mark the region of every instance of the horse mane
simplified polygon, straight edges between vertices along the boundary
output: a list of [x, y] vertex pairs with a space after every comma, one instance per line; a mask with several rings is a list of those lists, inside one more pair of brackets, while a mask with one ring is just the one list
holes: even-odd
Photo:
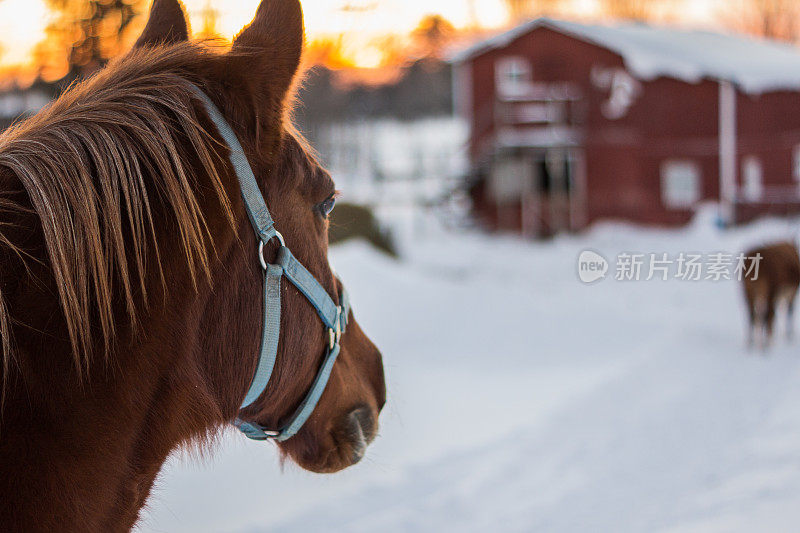
[[[135, 50], [88, 81], [74, 86], [35, 116], [0, 135], [0, 169], [5, 167], [20, 181], [41, 224], [49, 266], [53, 273], [78, 375], [88, 371], [94, 346], [93, 320], [99, 323], [104, 354], [107, 359], [115, 333], [114, 298], [121, 292], [131, 325], [136, 328], [137, 315], [148, 303], [146, 264], [154, 260], [166, 295], [166, 280], [159, 241], [167, 230], [177, 235], [196, 290], [201, 279], [211, 281], [210, 267], [215, 251], [201, 201], [215, 196], [227, 221], [234, 227], [234, 214], [220, 175], [223, 166], [219, 145], [203, 125], [190, 89], [191, 77], [185, 68], [214, 53], [198, 45], [184, 44]], [[11, 314], [5, 294], [0, 294], [0, 319], [5, 377], [12, 357]], [[20, 255], [21, 251], [3, 236], [0, 224], [0, 244]], [[0, 211], [23, 209], [13, 202], [0, 200]]]

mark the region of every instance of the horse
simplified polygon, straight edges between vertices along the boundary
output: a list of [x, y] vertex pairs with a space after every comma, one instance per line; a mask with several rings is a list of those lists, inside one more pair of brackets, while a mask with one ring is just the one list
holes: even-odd
[[[795, 243], [781, 242], [752, 249], [745, 253], [745, 271], [752, 274], [743, 276], [742, 280], [749, 321], [747, 340], [748, 347], [756, 346], [761, 349], [768, 347], [772, 339], [776, 308], [782, 304], [786, 305], [787, 315], [786, 338], [791, 338], [793, 331], [793, 315], [795, 299], [800, 285], [800, 257]], [[757, 270], [754, 262], [758, 261]]]
[[[335, 183], [291, 124], [290, 114], [304, 43], [303, 11], [298, 0], [264, 0], [227, 51], [190, 40], [186, 16], [178, 0], [155, 0], [143, 31], [131, 51], [64, 93], [44, 110], [0, 135], [0, 334], [3, 354], [0, 405], [0, 531], [126, 531], [134, 527], [166, 457], [182, 447], [206, 453], [232, 420], [256, 428], [281, 428], [309, 403], [309, 391], [322, 394], [300, 429], [275, 439], [280, 457], [312, 472], [333, 473], [356, 463], [375, 436], [386, 395], [381, 353], [346, 310], [342, 288], [327, 261], [327, 220], [335, 201]], [[305, 285], [294, 280], [261, 292], [276, 265], [290, 253]], [[256, 177], [250, 196], [265, 199], [269, 212], [252, 214], [241, 180], [242, 164]], [[263, 390], [255, 386], [269, 342], [275, 343], [272, 373]], [[336, 328], [321, 325], [316, 303], [328, 299], [336, 312]], [[260, 242], [252, 226], [266, 217], [275, 224]], [[258, 398], [242, 409], [244, 396], [255, 390]], [[317, 300], [302, 291], [315, 283]], [[280, 316], [268, 304], [278, 297]], [[279, 329], [279, 335], [268, 334], [266, 323]], [[237, 142], [222, 132], [228, 124]]]
[[331, 215], [329, 231], [329, 240], [331, 244], [339, 243], [354, 239], [362, 238], [377, 249], [394, 258], [399, 256], [391, 233], [382, 227], [369, 207], [350, 203], [340, 203]]

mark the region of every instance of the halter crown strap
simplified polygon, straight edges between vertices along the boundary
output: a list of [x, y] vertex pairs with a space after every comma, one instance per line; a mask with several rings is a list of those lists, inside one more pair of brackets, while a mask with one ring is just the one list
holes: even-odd
[[196, 86], [191, 85], [192, 91], [203, 103], [210, 118], [217, 128], [221, 136], [228, 146], [230, 152], [229, 158], [237, 176], [249, 219], [259, 239], [265, 244], [278, 235], [272, 218], [258, 186], [256, 179], [242, 147], [236, 135], [217, 107], [205, 93]]
[[[193, 92], [203, 104], [210, 118], [229, 147], [229, 158], [237, 176], [248, 217], [260, 242], [259, 249], [259, 259], [264, 269], [264, 290], [263, 329], [258, 364], [250, 386], [241, 405], [240, 410], [252, 405], [266, 389], [274, 368], [280, 334], [281, 300], [281, 281], [284, 276], [300, 291], [315, 309], [328, 331], [329, 342], [322, 364], [310, 389], [282, 429], [277, 431], [269, 430], [254, 422], [236, 418], [232, 423], [250, 439], [284, 441], [296, 434], [312, 413], [325, 389], [340, 349], [340, 340], [346, 326], [350, 309], [349, 300], [343, 285], [339, 297], [340, 305], [336, 304], [318, 281], [294, 256], [286, 246], [281, 235], [276, 229], [251, 167], [236, 135], [219, 110], [206, 94], [196, 86], [192, 86]], [[262, 254], [263, 246], [276, 237], [280, 243], [276, 264], [266, 264]]]

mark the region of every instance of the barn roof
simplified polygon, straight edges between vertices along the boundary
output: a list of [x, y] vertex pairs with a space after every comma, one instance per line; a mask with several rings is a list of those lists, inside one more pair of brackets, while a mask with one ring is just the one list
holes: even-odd
[[775, 41], [761, 40], [735, 35], [704, 31], [652, 26], [640, 23], [628, 23], [615, 25], [587, 24], [543, 18], [532, 21], [499, 35], [478, 43], [456, 55], [454, 62], [464, 62], [491, 50], [505, 47], [518, 38], [538, 28], [545, 27], [607, 49], [621, 56], [630, 72], [639, 79], [650, 80], [660, 77], [669, 77], [692, 83], [707, 79], [731, 81], [746, 92], [757, 93], [779, 90], [800, 90], [800, 50], [793, 46]]

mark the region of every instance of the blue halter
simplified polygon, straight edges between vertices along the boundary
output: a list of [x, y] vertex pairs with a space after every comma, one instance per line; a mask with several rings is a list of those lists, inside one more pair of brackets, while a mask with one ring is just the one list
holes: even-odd
[[[288, 423], [281, 430], [269, 430], [252, 421], [245, 421], [237, 417], [232, 423], [250, 439], [285, 441], [296, 434], [312, 413], [325, 389], [340, 348], [340, 342], [346, 326], [350, 309], [348, 296], [342, 284], [338, 307], [311, 273], [297, 260], [286, 246], [282, 235], [277, 231], [246, 156], [237, 137], [219, 110], [204, 92], [193, 86], [194, 92], [203, 103], [210, 118], [229, 147], [230, 153], [229, 157], [237, 175], [248, 216], [259, 240], [258, 257], [264, 272], [264, 310], [263, 331], [257, 368], [249, 389], [241, 405], [240, 410], [250, 406], [266, 389], [275, 364], [280, 333], [281, 297], [281, 280], [284, 276], [302, 293], [315, 309], [328, 331], [329, 341], [322, 365], [308, 393], [292, 415]], [[267, 264], [263, 255], [264, 246], [274, 238], [280, 243], [276, 264]]]

